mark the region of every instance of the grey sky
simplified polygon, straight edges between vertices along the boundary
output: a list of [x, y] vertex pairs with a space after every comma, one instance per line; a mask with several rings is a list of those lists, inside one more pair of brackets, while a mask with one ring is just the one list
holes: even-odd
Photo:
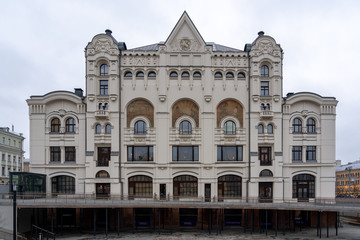
[[251, 43], [257, 36], [257, 32], [262, 31], [275, 38], [284, 50], [284, 95], [288, 92], [310, 91], [325, 96], [335, 96], [339, 102], [337, 109], [337, 159], [347, 162], [359, 159], [360, 155], [359, 139], [360, 131], [357, 119], [360, 115], [356, 107], [360, 102], [360, 57], [359, 31], [360, 21], [360, 1], [305, 0], [301, 1], [258, 1], [254, 0], [242, 1], [236, 0], [206, 1], [192, 0], [174, 1], [164, 0], [142, 1], [82, 1], [74, 0], [52, 1], [45, 0], [1, 1], [0, 16], [0, 73], [1, 88], [0, 101], [0, 126], [15, 126], [15, 132], [24, 132], [26, 157], [29, 157], [29, 129], [28, 110], [25, 100], [32, 95], [42, 95], [55, 90], [72, 90], [77, 87], [85, 88], [85, 68], [84, 49], [92, 37], [108, 28], [113, 31], [113, 35], [117, 40], [126, 42], [128, 49], [167, 40], [166, 39], [185, 9], [206, 42], [213, 42], [242, 50], [246, 43]]

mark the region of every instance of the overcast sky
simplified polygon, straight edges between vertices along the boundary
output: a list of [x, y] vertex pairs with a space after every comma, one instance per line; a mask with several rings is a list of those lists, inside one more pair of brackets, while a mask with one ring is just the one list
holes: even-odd
[[72, 90], [78, 87], [85, 89], [85, 67], [84, 48], [95, 34], [103, 33], [105, 29], [111, 29], [115, 38], [126, 43], [128, 49], [155, 43], [166, 40], [171, 31], [184, 11], [188, 13], [204, 40], [243, 50], [245, 44], [253, 42], [260, 30], [275, 38], [284, 50], [284, 96], [289, 92], [311, 91], [324, 96], [334, 96], [339, 102], [337, 109], [337, 146], [336, 157], [344, 163], [358, 160], [360, 156], [360, 129], [359, 118], [360, 114], [355, 106], [360, 105], [360, 1], [341, 0], [263, 1], [252, 0], [244, 1], [236, 0], [206, 1], [194, 0], [113, 1], [67, 0], [57, 1], [41, 0], [1, 1], [0, 14], [0, 78], [1, 84], [0, 93], [0, 126], [7, 127], [14, 125], [16, 132], [22, 132], [26, 138], [25, 143], [25, 157], [29, 158], [29, 125], [28, 108], [25, 100], [32, 95], [42, 95], [55, 90]]

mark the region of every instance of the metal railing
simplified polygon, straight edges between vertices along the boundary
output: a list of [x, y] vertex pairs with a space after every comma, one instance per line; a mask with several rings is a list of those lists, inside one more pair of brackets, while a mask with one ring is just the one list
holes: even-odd
[[40, 240], [47, 239], [53, 239], [55, 240], [55, 233], [48, 231], [35, 225], [32, 225], [32, 239]]

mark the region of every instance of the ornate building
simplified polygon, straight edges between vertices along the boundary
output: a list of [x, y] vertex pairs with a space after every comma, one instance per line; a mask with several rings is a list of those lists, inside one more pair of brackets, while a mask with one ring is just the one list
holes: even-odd
[[335, 196], [335, 124], [337, 100], [333, 97], [324, 97], [308, 92], [293, 93], [283, 96], [283, 50], [273, 38], [260, 31], [253, 43], [245, 45], [244, 50], [228, 47], [211, 42], [206, 43], [185, 11], [166, 41], [128, 50], [126, 44], [115, 39], [110, 30], [95, 36], [85, 48], [86, 72], [86, 94], [79, 88], [75, 92], [55, 91], [42, 96], [32, 96], [28, 101], [30, 117], [30, 171], [47, 175], [47, 192], [54, 194], [84, 194], [100, 196], [120, 196], [131, 199], [155, 198], [173, 200], [202, 199], [206, 201], [220, 201], [239, 200], [257, 202], [280, 202], [312, 201], [319, 199], [333, 200]]

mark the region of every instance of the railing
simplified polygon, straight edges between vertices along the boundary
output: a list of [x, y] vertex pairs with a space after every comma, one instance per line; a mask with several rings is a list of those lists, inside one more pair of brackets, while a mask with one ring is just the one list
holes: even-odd
[[53, 239], [55, 240], [55, 233], [48, 231], [39, 227], [35, 225], [32, 225], [32, 239], [40, 239], [38, 240], [47, 239]]

